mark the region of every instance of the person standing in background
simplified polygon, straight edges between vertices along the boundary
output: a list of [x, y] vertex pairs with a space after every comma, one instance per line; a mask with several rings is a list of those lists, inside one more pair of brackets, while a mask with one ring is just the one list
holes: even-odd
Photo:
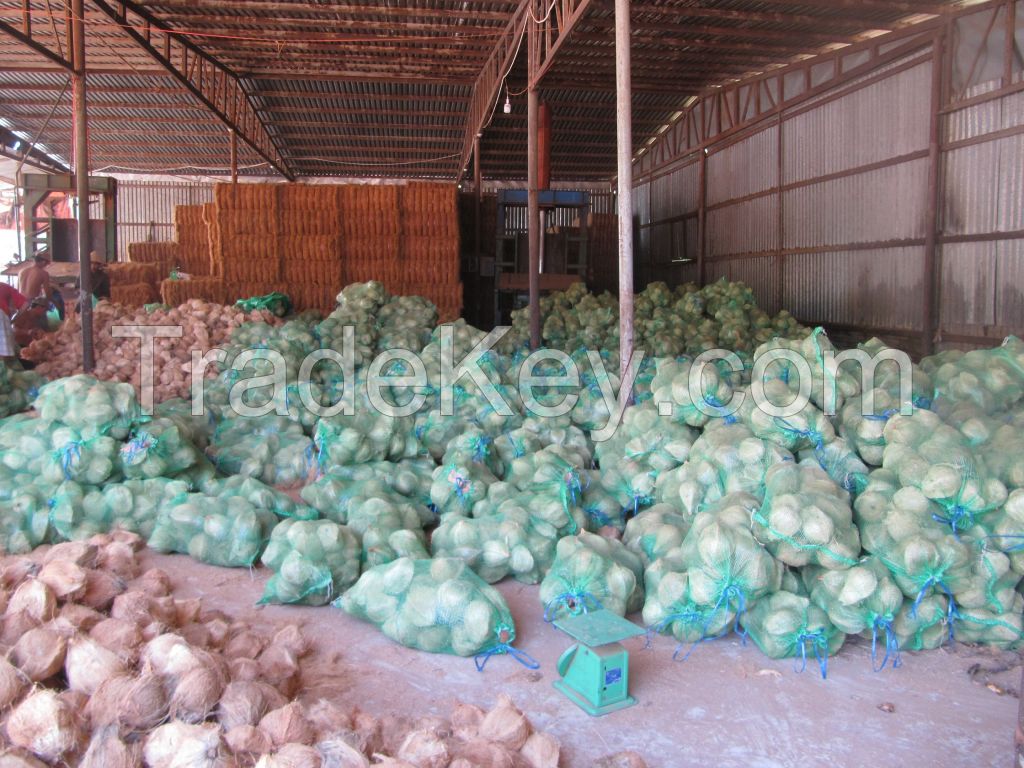
[[18, 349], [11, 319], [16, 312], [26, 305], [27, 301], [26, 297], [18, 291], [5, 283], [0, 282], [0, 359], [7, 363], [17, 356]]
[[32, 265], [22, 270], [19, 276], [19, 292], [30, 301], [40, 297], [49, 298], [52, 291], [50, 276], [46, 268], [50, 262], [46, 252], [41, 252], [34, 257]]

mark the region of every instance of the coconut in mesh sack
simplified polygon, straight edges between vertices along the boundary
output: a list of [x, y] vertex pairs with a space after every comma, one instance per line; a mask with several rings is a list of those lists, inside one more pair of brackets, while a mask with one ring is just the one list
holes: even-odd
[[689, 459], [682, 467], [659, 475], [655, 495], [657, 501], [678, 505], [683, 514], [691, 518], [706, 506], [731, 493], [748, 493], [763, 499], [765, 474], [772, 465], [793, 461], [792, 453], [773, 442], [754, 436], [747, 426], [737, 423], [729, 424], [717, 419], [708, 426], [692, 447]]
[[317, 510], [309, 506], [298, 503], [290, 496], [254, 478], [241, 476], [234, 476], [226, 478], [213, 478], [208, 482], [202, 483], [199, 489], [206, 494], [225, 500], [235, 497], [243, 498], [256, 509], [269, 511], [279, 518], [315, 519], [319, 516]]
[[575, 615], [602, 608], [622, 616], [641, 609], [643, 605], [643, 565], [639, 557], [627, 549], [619, 540], [605, 538], [588, 532], [582, 532], [574, 536], [563, 537], [557, 544], [555, 560], [540, 586], [540, 599], [545, 608], [545, 620], [552, 621], [560, 616]]
[[91, 485], [100, 485], [110, 480], [120, 479], [119, 452], [121, 444], [113, 438], [99, 435], [87, 438], [71, 427], [55, 425], [49, 437], [50, 450], [43, 458], [40, 475], [45, 482], [55, 484], [68, 480]]
[[304, 484], [317, 469], [312, 442], [304, 433], [301, 426], [285, 417], [273, 416], [243, 417], [223, 420], [215, 432], [207, 453], [220, 471], [226, 474], [253, 477], [271, 486], [290, 487]]
[[193, 415], [193, 406], [190, 401], [180, 398], [173, 398], [154, 405], [154, 419], [165, 419], [174, 423], [178, 428], [180, 435], [199, 450], [205, 450], [212, 435], [215, 425], [212, 413], [207, 413], [199, 416]]
[[674, 506], [667, 504], [658, 504], [643, 511], [626, 523], [623, 541], [626, 547], [638, 555], [646, 568], [674, 549], [680, 546], [690, 528], [690, 520], [679, 514]]
[[[757, 403], [754, 397], [748, 392], [743, 392], [744, 396], [736, 415], [741, 422], [749, 427], [755, 436], [769, 440], [788, 450], [795, 452], [806, 449], [819, 449], [836, 438], [834, 427], [828, 417], [813, 403], [807, 402], [798, 412], [784, 416], [776, 415]], [[780, 380], [770, 380], [764, 383], [764, 394], [769, 403], [776, 407], [786, 407], [793, 399], [793, 391]]]
[[698, 374], [694, 369], [694, 361], [687, 358], [678, 360], [661, 358], [656, 363], [657, 371], [651, 383], [652, 401], [658, 407], [670, 406], [672, 421], [698, 428], [705, 426], [712, 418], [727, 418], [729, 405], [733, 397], [733, 389], [729, 375], [721, 372], [714, 361], [702, 366]]
[[355, 534], [346, 527], [327, 520], [284, 520], [275, 525], [260, 561], [275, 573], [268, 581], [260, 603], [274, 603], [316, 605], [325, 605], [358, 580], [360, 569], [360, 543]]
[[933, 594], [914, 602], [906, 600], [898, 612], [893, 623], [893, 628], [900, 649], [907, 651], [932, 650], [940, 647], [953, 639], [955, 628], [952, 619], [951, 603], [945, 595]]
[[1012, 408], [1024, 398], [1024, 342], [1011, 335], [999, 347], [982, 350], [974, 350], [958, 356], [944, 358], [940, 355], [934, 359], [922, 361], [922, 367], [932, 375], [935, 389], [934, 400], [973, 401], [987, 413], [994, 413]]
[[232, 497], [225, 500], [200, 494], [187, 494], [170, 501], [163, 509], [147, 542], [149, 547], [159, 552], [176, 552], [189, 555], [200, 562], [226, 567], [250, 567], [254, 565], [277, 519], [271, 512], [256, 509], [247, 501], [240, 497]]
[[28, 410], [38, 394], [39, 389], [46, 383], [45, 378], [32, 371], [19, 371], [11, 369], [0, 360], [0, 418]]
[[167, 419], [156, 418], [144, 424], [135, 426], [127, 441], [120, 448], [120, 466], [125, 479], [147, 479], [159, 477], [171, 477], [195, 465], [199, 459], [199, 453], [188, 437], [184, 436], [175, 422]]
[[0, 501], [0, 550], [4, 554], [25, 554], [49, 540], [51, 533], [49, 518], [50, 510], [47, 497], [38, 490], [27, 488], [12, 495], [8, 501]]
[[864, 462], [874, 467], [881, 466], [885, 447], [884, 429], [889, 419], [901, 411], [902, 403], [898, 398], [881, 389], [874, 389], [867, 395], [856, 396], [848, 399], [841, 410], [838, 418], [839, 434], [850, 443]]
[[[881, 671], [890, 660], [894, 669], [900, 665], [899, 642], [893, 624], [904, 602], [904, 595], [893, 580], [888, 570], [877, 558], [868, 557], [847, 570], [831, 570], [812, 567], [806, 568], [804, 576], [808, 586], [812, 603], [826, 612], [830, 620], [838, 630], [848, 635], [869, 634], [871, 638], [871, 658], [874, 671]], [[883, 645], [883, 654], [879, 662], [879, 642]]]
[[370, 567], [388, 562], [402, 556], [426, 556], [426, 539], [421, 529], [428, 514], [426, 508], [410, 503], [406, 498], [392, 492], [387, 495], [373, 495], [369, 485], [364, 485], [361, 493], [353, 498], [349, 505], [346, 526], [359, 537], [362, 545], [362, 560], [364, 567]]
[[[895, 360], [887, 360], [883, 358], [875, 366], [873, 378], [868, 381], [869, 388], [885, 392], [894, 399], [902, 399], [902, 375], [905, 368]], [[910, 402], [914, 407], [927, 408], [931, 407], [934, 391], [934, 385], [931, 375], [921, 366], [913, 363], [910, 368]], [[872, 338], [857, 347], [874, 357], [887, 352], [898, 351], [876, 338]], [[861, 372], [851, 363], [846, 363], [852, 374], [859, 376]]]
[[962, 642], [990, 645], [1002, 648], [1019, 648], [1024, 641], [1024, 597], [1015, 593], [1015, 600], [1007, 611], [996, 611], [983, 608], [970, 608], [958, 607], [955, 622], [955, 637]]
[[498, 481], [486, 466], [470, 461], [451, 461], [434, 470], [430, 495], [431, 501], [441, 515], [455, 515], [466, 516], [470, 514], [475, 504], [486, 497], [488, 488]]
[[358, 582], [337, 601], [336, 605], [348, 613], [379, 627], [386, 636], [405, 646], [424, 651], [476, 657], [477, 668], [482, 670], [490, 658], [496, 655], [509, 654], [534, 669], [538, 664], [511, 645], [515, 638], [514, 622], [505, 600], [500, 593], [477, 576], [464, 561], [452, 558], [425, 560], [402, 558], [391, 563], [373, 568], [363, 573]]
[[585, 517], [581, 507], [583, 488], [581, 470], [572, 462], [573, 456], [560, 447], [554, 445], [515, 461], [509, 473], [509, 482], [519, 490], [529, 494], [531, 498], [522, 500], [530, 510], [536, 525], [545, 524], [555, 531], [557, 536], [574, 534], [585, 527]]
[[[845, 400], [860, 393], [861, 381], [847, 365], [835, 370], [826, 363], [826, 353], [832, 353], [836, 350], [822, 328], [818, 327], [802, 339], [794, 340], [775, 338], [759, 346], [754, 354], [755, 361], [763, 355], [780, 350], [794, 352], [805, 360], [811, 372], [810, 399], [817, 407], [828, 414], [835, 414], [843, 407]], [[784, 358], [778, 358], [768, 363], [765, 369], [765, 381], [777, 380], [787, 385], [794, 393], [799, 392], [801, 384], [801, 372], [793, 362]]]
[[601, 484], [601, 472], [596, 470], [579, 472], [582, 488], [580, 505], [585, 516], [585, 528], [592, 532], [599, 532], [604, 528], [609, 528], [621, 532], [625, 529], [627, 512], [632, 511], [625, 509], [619, 499], [619, 495]]
[[127, 437], [133, 425], [141, 414], [133, 385], [99, 381], [89, 375], [76, 375], [51, 382], [41, 387], [34, 405], [41, 418], [50, 421], [59, 421], [78, 431], [86, 438], [103, 435], [119, 440]]
[[446, 464], [451, 462], [472, 463], [484, 466], [495, 476], [501, 476], [504, 471], [504, 466], [500, 456], [494, 446], [494, 439], [477, 427], [472, 427], [451, 439], [446, 447], [441, 463]]
[[689, 427], [675, 423], [661, 416], [655, 405], [628, 406], [623, 413], [622, 421], [612, 438], [595, 445], [595, 456], [601, 468], [610, 468], [624, 461], [633, 462], [640, 469], [655, 474], [681, 466], [687, 459], [690, 449], [697, 437], [697, 433]]
[[766, 474], [764, 502], [752, 513], [753, 533], [775, 557], [790, 566], [797, 567], [812, 564], [835, 569], [849, 568], [856, 563], [861, 550], [859, 533], [853, 524], [848, 492], [844, 491], [819, 467], [786, 463], [770, 468]]
[[50, 498], [50, 519], [52, 527], [60, 538], [72, 541], [82, 540], [115, 530], [126, 530], [147, 538], [151, 535], [161, 510], [172, 501], [188, 493], [189, 487], [185, 481], [160, 478], [146, 480], [131, 480], [118, 483], [109, 483], [102, 487], [85, 486], [69, 481], [58, 487]]
[[842, 438], [837, 438], [819, 448], [807, 449], [799, 452], [797, 456], [800, 464], [820, 467], [838, 485], [854, 497], [866, 487], [870, 470], [847, 441]]
[[801, 672], [805, 668], [809, 657], [817, 661], [823, 678], [827, 677], [827, 658], [840, 650], [846, 636], [830, 621], [827, 614], [808, 599], [785, 591], [779, 591], [758, 602], [745, 617], [744, 626], [750, 636], [765, 655], [773, 659], [798, 658]]
[[352, 415], [340, 414], [322, 417], [316, 425], [315, 440], [320, 470], [325, 471], [335, 465], [343, 465], [385, 460], [397, 461], [406, 458], [413, 458], [420, 454], [420, 446], [414, 435], [414, 419], [410, 416], [395, 416], [380, 412], [370, 400], [365, 388], [365, 382], [357, 385], [355, 407]]
[[1010, 490], [1020, 489], [1024, 488], [1024, 424], [1020, 423], [1023, 420], [1019, 417], [1014, 423], [1001, 425], [995, 429], [989, 441], [980, 449], [980, 453], [989, 472]]
[[565, 416], [545, 418], [529, 417], [524, 420], [521, 425], [494, 438], [494, 448], [501, 460], [502, 470], [496, 474], [503, 478], [510, 472], [516, 460], [550, 446], [558, 446], [561, 450], [561, 454], [578, 467], [590, 467], [593, 459], [593, 447], [587, 435], [583, 430], [571, 423], [570, 416]]

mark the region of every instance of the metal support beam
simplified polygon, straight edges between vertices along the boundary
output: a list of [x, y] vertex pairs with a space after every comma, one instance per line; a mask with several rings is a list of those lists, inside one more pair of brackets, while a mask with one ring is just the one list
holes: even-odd
[[237, 184], [238, 170], [238, 157], [237, 134], [234, 130], [229, 129], [230, 147], [230, 159], [231, 181], [232, 184]]
[[618, 221], [620, 356], [620, 376], [624, 379], [633, 351], [633, 325], [634, 279], [633, 275], [632, 154], [631, 97], [630, 0], [615, 0], [615, 42], [616, 82]]
[[[295, 177], [280, 152], [237, 75], [230, 69], [186, 39], [161, 28], [158, 20], [150, 15], [146, 9], [129, 0], [121, 0], [114, 9], [104, 0], [92, 0], [93, 5], [123, 29], [124, 33], [130, 37], [194, 96], [216, 115], [256, 152], [290, 181], [294, 181]], [[148, 34], [137, 30], [142, 28], [149, 29]]]
[[707, 181], [706, 167], [707, 163], [707, 153], [702, 152], [699, 157], [698, 172], [698, 207], [697, 230], [697, 252], [696, 257], [698, 278], [697, 282], [699, 287], [704, 287], [706, 280], [705, 257]]
[[934, 349], [936, 326], [936, 309], [939, 284], [938, 229], [938, 212], [941, 192], [939, 182], [941, 151], [941, 131], [942, 85], [944, 38], [942, 32], [937, 32], [933, 40], [928, 167], [925, 229], [925, 243], [922, 306], [922, 356], [931, 354]]
[[571, 34], [578, 22], [584, 17], [591, 5], [592, 0], [556, 0], [550, 11], [539, 21], [539, 46], [537, 70], [530, 78], [530, 83], [537, 86], [553, 65], [557, 53]]
[[80, 314], [82, 335], [83, 371], [90, 374], [95, 368], [94, 354], [90, 244], [88, 134], [87, 130], [85, 41], [83, 0], [72, 0], [71, 7], [72, 20], [71, 25], [72, 58], [74, 66], [72, 81], [74, 112], [74, 160], [76, 187], [78, 230], [77, 234], [80, 282]]
[[38, 41], [32, 36], [30, 27], [21, 30], [10, 24], [0, 21], [0, 31], [17, 40], [30, 49], [60, 67], [70, 72], [73, 68], [73, 63], [59, 53], [53, 51]]
[[[530, 345], [533, 350], [539, 349], [541, 342], [540, 293], [540, 227], [538, 184], [539, 180], [538, 150], [539, 106], [539, 95], [535, 83], [528, 88], [527, 152], [528, 172], [528, 222], [529, 285]], [[528, 23], [527, 31], [528, 39], [528, 71], [532, 77], [538, 62], [538, 32], [534, 24]], [[536, 7], [536, 0], [530, 0], [531, 4]]]
[[475, 267], [472, 272], [477, 288], [473, 299], [475, 314], [475, 321], [479, 323], [480, 306], [482, 306], [480, 285], [482, 281], [481, 273], [482, 249], [482, 168], [480, 152], [480, 141], [478, 136], [474, 142], [473, 158], [474, 162], [474, 263]]

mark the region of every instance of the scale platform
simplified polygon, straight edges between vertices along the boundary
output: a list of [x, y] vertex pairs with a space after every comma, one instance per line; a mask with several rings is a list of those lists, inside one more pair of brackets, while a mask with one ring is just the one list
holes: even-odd
[[597, 610], [554, 620], [554, 626], [567, 634], [579, 643], [591, 647], [596, 647], [612, 643], [618, 643], [629, 638], [646, 634], [646, 630], [618, 615], [606, 610]]

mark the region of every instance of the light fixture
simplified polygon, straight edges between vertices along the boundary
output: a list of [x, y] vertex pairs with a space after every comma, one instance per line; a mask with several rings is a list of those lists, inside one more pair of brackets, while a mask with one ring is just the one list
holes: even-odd
[[506, 94], [506, 100], [503, 109], [504, 114], [509, 114], [512, 112], [512, 108], [508, 94]]
[[18, 152], [22, 145], [21, 141], [16, 141], [13, 147], [13, 151]]

